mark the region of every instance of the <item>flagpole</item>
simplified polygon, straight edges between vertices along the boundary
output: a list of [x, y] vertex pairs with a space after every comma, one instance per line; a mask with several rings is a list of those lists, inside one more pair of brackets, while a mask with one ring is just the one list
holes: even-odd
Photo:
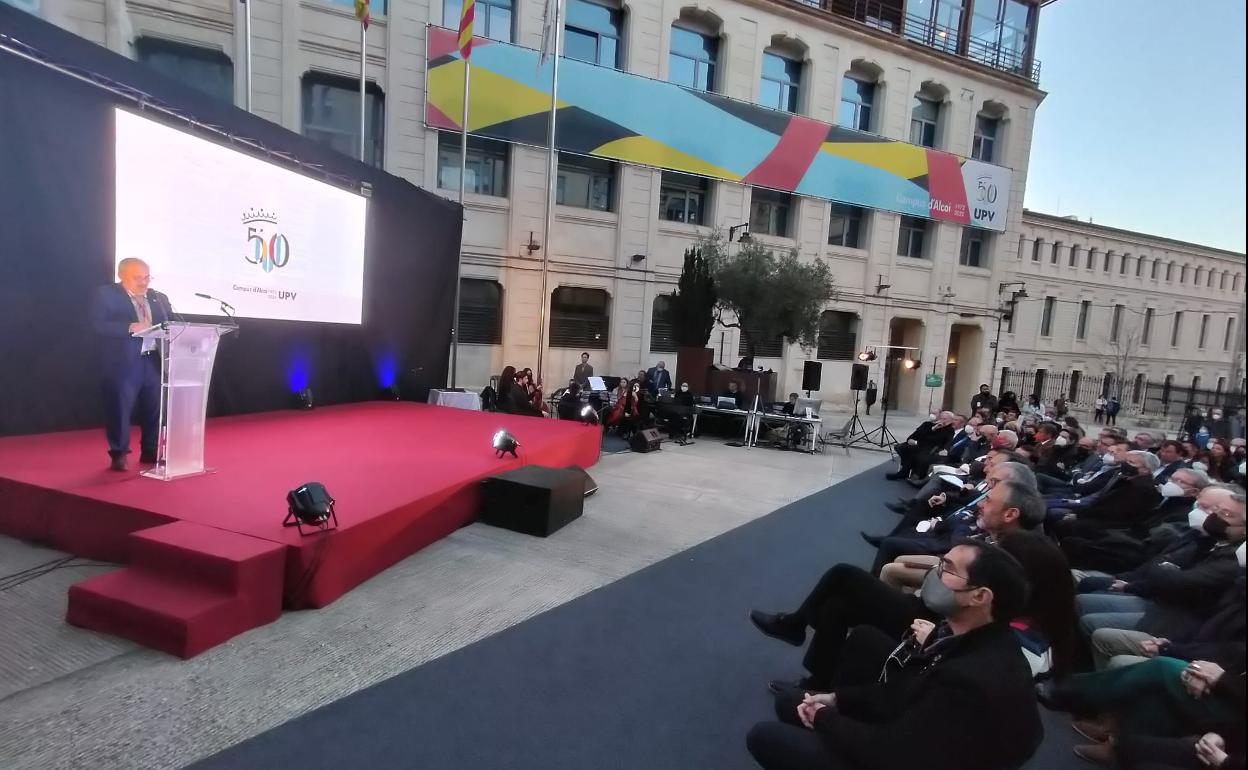
[[246, 0], [242, 0], [244, 7], [245, 57], [245, 86], [246, 90], [245, 97], [245, 107], [249, 114], [252, 110], [253, 81], [252, 76], [252, 23], [251, 4]]
[[454, 311], [452, 329], [452, 346], [450, 380], [450, 388], [457, 387], [457, 366], [459, 337], [458, 330], [464, 235], [467, 219], [464, 207], [465, 202], [467, 145], [469, 116], [469, 95], [471, 66], [470, 57], [464, 59], [463, 99], [461, 125], [461, 146], [459, 202], [464, 221], [461, 227], [460, 247], [458, 255], [454, 299]]
[[549, 256], [551, 249], [551, 231], [556, 189], [556, 121], [559, 63], [561, 56], [562, 26], [561, 16], [562, 0], [553, 0], [555, 8], [553, 58], [550, 118], [548, 122], [548, 157], [546, 203], [542, 247], [542, 258], [538, 348], [537, 355], [537, 375], [540, 380], [544, 379], [544, 355], [546, 344], [547, 320], [547, 308], [549, 303], [548, 280]]
[[366, 89], [366, 44], [367, 22], [362, 20], [361, 25], [360, 90], [360, 110], [359, 119], [360, 133], [359, 158], [363, 163], [365, 160], [365, 149], [366, 143], [365, 139]]

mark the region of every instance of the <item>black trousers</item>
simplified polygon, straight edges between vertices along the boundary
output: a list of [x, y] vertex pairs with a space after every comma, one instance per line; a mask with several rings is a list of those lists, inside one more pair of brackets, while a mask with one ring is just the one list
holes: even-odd
[[[775, 696], [775, 710], [778, 721], [761, 722], [755, 725], [747, 736], [747, 749], [764, 770], [852, 770], [853, 764], [838, 754], [835, 745], [813, 730], [802, 725], [797, 714], [797, 707], [805, 693], [800, 690], [783, 690]], [[879, 629], [869, 626], [859, 626], [853, 630], [845, 641], [840, 671], [833, 687], [868, 684], [877, 680], [888, 654], [894, 649], [897, 641]]]
[[1207, 767], [1197, 759], [1194, 747], [1200, 736], [1193, 736], [1178, 738], [1165, 738], [1137, 735], [1128, 735], [1120, 738], [1117, 750], [1117, 756], [1122, 770], [1202, 770]]
[[803, 665], [809, 673], [812, 686], [827, 690], [836, 679], [847, 635], [853, 627], [863, 625], [876, 627], [889, 637], [899, 640], [916, 617], [936, 621], [936, 616], [927, 609], [919, 598], [890, 588], [866, 571], [853, 565], [839, 564], [826, 571], [797, 612], [814, 631], [803, 660]]
[[160, 358], [158, 353], [144, 356], [123, 370], [119, 368], [109, 372], [102, 378], [102, 389], [105, 429], [109, 447], [109, 454], [115, 457], [130, 453], [130, 427], [136, 416], [141, 428], [141, 453], [152, 455], [156, 453], [159, 440], [160, 382]]

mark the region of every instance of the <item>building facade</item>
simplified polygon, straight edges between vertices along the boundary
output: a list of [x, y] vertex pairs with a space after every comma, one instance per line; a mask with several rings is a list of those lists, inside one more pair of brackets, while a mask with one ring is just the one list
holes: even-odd
[[[1027, 297], [1018, 302], [1013, 320], [1004, 323], [998, 378], [1019, 389], [1028, 383], [1050, 399], [1060, 396], [1084, 405], [1103, 393], [1119, 395], [1126, 410], [1155, 416], [1183, 410], [1192, 391], [1199, 393], [1189, 403], [1206, 407], [1245, 391], [1244, 332], [1245, 254], [1024, 210], [1016, 279], [1024, 283]], [[1036, 388], [1035, 371], [1043, 372]]]
[[[560, 154], [558, 196], [550, 244], [542, 244], [547, 156], [542, 149], [472, 137], [469, 146], [458, 385], [480, 386], [505, 365], [535, 366], [543, 308], [548, 315], [544, 372], [547, 382], [562, 383], [586, 351], [599, 373], [624, 375], [676, 357], [663, 307], [678, 278], [684, 252], [702, 238], [747, 222], [753, 239], [808, 260], [826, 260], [835, 275], [837, 294], [826, 310], [816, 350], [777, 340], [759, 346], [756, 364], [778, 371], [781, 392], [799, 390], [804, 360], [823, 362], [821, 396], [830, 403], [849, 403], [849, 370], [857, 351], [867, 346], [902, 345], [914, 366], [875, 360], [870, 374], [896, 407], [913, 411], [963, 400], [999, 366], [1075, 365], [1078, 355], [1044, 358], [1046, 342], [1023, 339], [1029, 305], [994, 349], [1002, 284], [1034, 279], [1028, 250], [1037, 238], [1071, 244], [1073, 236], [1027, 234], [1041, 226], [1024, 222], [1022, 205], [1035, 112], [1043, 97], [1033, 55], [1041, 4], [1038, 0], [657, 0], [566, 0], [564, 56], [706, 91], [901, 142], [930, 147], [1013, 170], [1004, 233], [641, 166]], [[358, 146], [359, 24], [344, 0], [252, 0], [252, 112], [354, 155]], [[431, 129], [425, 121], [428, 26], [456, 26], [461, 0], [374, 0], [368, 39], [365, 160], [453, 199], [459, 191], [459, 136]], [[232, 0], [43, 0], [23, 4], [52, 22], [240, 106], [246, 104], [244, 6]], [[531, 48], [541, 47], [543, 0], [477, 0], [478, 35]], [[718, 362], [734, 365], [743, 351], [738, 329], [717, 327], [709, 341]], [[550, 268], [547, 294], [541, 292], [542, 258]], [[927, 374], [943, 375], [942, 386], [925, 387]], [[1231, 376], [1211, 368], [1205, 377]]]

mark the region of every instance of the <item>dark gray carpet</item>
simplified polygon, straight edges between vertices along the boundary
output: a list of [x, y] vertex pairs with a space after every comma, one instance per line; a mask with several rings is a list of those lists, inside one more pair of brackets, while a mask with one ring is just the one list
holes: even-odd
[[[800, 651], [760, 635], [746, 619], [749, 608], [793, 608], [826, 567], [843, 560], [868, 565], [871, 555], [858, 530], [886, 530], [897, 520], [881, 504], [905, 486], [884, 481], [880, 466], [484, 640], [305, 715], [195, 765], [200, 770], [459, 768], [542, 770], [581, 768], [746, 770], [755, 767], [743, 744], [751, 724], [771, 716], [771, 700], [764, 687], [767, 679], [800, 674]], [[1028, 768], [1068, 768], [1081, 763], [1069, 753], [1073, 735], [1064, 721], [1046, 713], [1047, 742]]]

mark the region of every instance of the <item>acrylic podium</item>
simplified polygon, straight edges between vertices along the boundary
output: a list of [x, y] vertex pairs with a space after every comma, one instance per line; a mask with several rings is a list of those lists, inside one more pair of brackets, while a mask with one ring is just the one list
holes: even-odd
[[141, 474], [152, 478], [167, 480], [210, 472], [204, 465], [204, 444], [207, 402], [212, 371], [220, 337], [239, 329], [235, 324], [168, 322], [137, 332], [133, 336], [159, 341], [161, 357], [160, 441], [158, 446], [156, 466]]

